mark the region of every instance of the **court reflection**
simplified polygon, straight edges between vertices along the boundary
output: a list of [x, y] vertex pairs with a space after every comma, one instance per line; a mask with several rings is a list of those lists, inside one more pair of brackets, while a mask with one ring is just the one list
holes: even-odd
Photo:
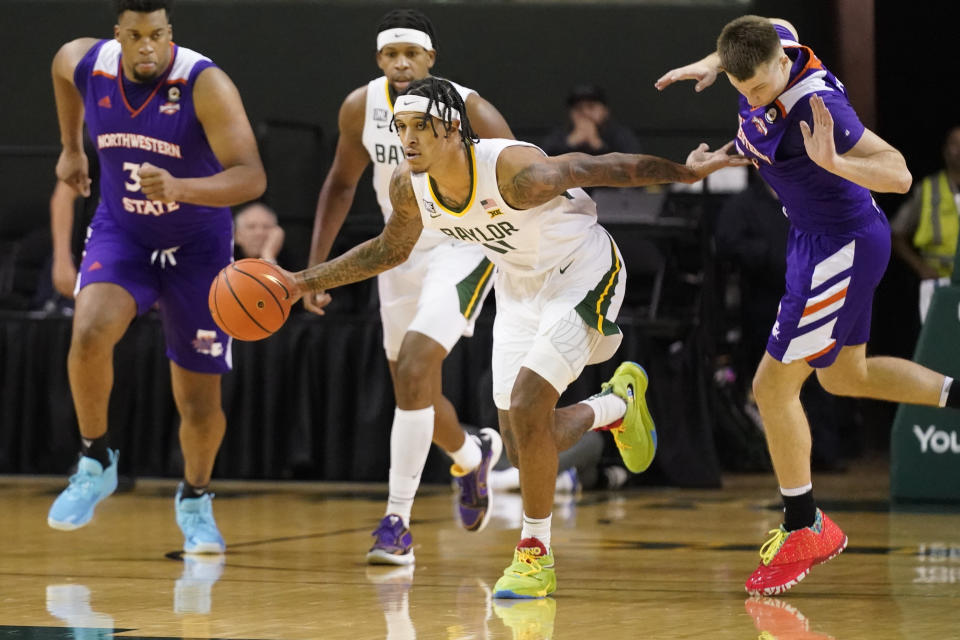
[[557, 604], [553, 598], [542, 598], [544, 599], [516, 600], [495, 599], [493, 607], [494, 612], [507, 628], [512, 630], [514, 640], [550, 640], [553, 636]]
[[746, 611], [752, 618], [759, 634], [758, 640], [839, 640], [834, 636], [823, 633], [812, 631], [810, 620], [796, 608], [781, 598], [762, 598], [752, 597], [746, 599], [744, 604]]
[[[384, 637], [390, 640], [415, 640], [418, 636], [416, 618], [419, 622], [421, 638], [436, 637], [439, 632], [445, 640], [484, 640], [505, 637], [503, 633], [489, 627], [493, 616], [492, 591], [487, 583], [476, 577], [463, 578], [454, 591], [444, 587], [439, 593], [443, 594], [438, 603], [436, 586], [423, 585], [419, 600], [414, 586], [415, 566], [401, 567], [371, 566], [366, 568], [366, 578], [375, 588], [377, 599], [383, 612], [386, 629]], [[420, 601], [420, 607], [413, 606], [415, 612], [411, 616], [411, 599]], [[452, 607], [447, 605], [451, 591], [453, 595]]]
[[181, 577], [175, 581], [174, 596], [174, 614], [209, 614], [212, 606], [212, 588], [222, 575], [225, 562], [224, 555], [183, 554], [182, 558], [183, 562], [183, 571]]
[[[84, 584], [51, 584], [46, 586], [46, 609], [49, 614], [63, 623], [67, 628], [49, 627], [43, 630], [42, 638], [52, 640], [94, 640], [114, 638], [114, 634], [130, 630], [115, 628], [115, 620], [112, 615], [98, 611], [90, 587]], [[183, 568], [180, 577], [174, 581], [172, 611], [180, 619], [183, 637], [200, 637], [197, 632], [204, 636], [203, 621], [211, 614], [213, 586], [222, 576], [225, 562], [223, 555], [185, 555], [181, 557]], [[123, 603], [122, 609], [129, 609], [129, 603]], [[112, 595], [107, 595], [105, 600], [110, 601]]]
[[114, 618], [108, 614], [94, 611], [91, 604], [91, 590], [84, 584], [54, 584], [46, 586], [46, 608], [48, 613], [64, 622], [70, 628], [63, 630], [63, 635], [49, 636], [75, 640], [100, 640], [114, 637]]

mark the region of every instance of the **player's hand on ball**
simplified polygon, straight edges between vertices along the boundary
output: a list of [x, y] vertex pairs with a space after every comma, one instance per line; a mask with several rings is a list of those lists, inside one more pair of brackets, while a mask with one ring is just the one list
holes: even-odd
[[180, 199], [179, 180], [175, 178], [166, 170], [144, 162], [138, 171], [141, 191], [148, 199], [166, 202], [174, 202]]
[[291, 307], [300, 296], [297, 286], [290, 273], [266, 261], [259, 259], [244, 259], [224, 267], [210, 285], [208, 300], [210, 313], [216, 324], [227, 334], [238, 340], [251, 341], [264, 339], [279, 330], [288, 318]]

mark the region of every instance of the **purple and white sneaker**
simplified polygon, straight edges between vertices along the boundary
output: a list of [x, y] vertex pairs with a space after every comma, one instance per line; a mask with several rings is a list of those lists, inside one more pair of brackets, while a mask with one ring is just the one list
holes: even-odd
[[500, 434], [495, 429], [485, 428], [480, 430], [479, 436], [474, 436], [479, 442], [481, 450], [481, 461], [477, 468], [465, 473], [455, 463], [450, 469], [459, 490], [459, 514], [462, 525], [467, 531], [482, 531], [487, 524], [492, 511], [493, 492], [488, 483], [488, 474], [500, 458], [503, 446]]
[[372, 534], [376, 539], [366, 557], [368, 564], [409, 565], [415, 562], [412, 544], [412, 535], [400, 516], [393, 514], [388, 514], [381, 521], [378, 527]]

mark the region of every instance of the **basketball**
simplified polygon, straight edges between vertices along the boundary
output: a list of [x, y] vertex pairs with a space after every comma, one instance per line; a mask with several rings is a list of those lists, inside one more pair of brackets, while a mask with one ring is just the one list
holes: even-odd
[[285, 278], [279, 269], [271, 263], [258, 259], [242, 259], [223, 268], [211, 284], [208, 300], [211, 315], [218, 326], [231, 337], [245, 341], [256, 341], [270, 336], [282, 326], [289, 315], [291, 303], [291, 294]]

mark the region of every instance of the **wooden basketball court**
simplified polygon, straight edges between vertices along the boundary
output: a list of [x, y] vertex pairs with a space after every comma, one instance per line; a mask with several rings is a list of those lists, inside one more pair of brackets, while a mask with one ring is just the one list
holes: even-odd
[[46, 512], [66, 479], [0, 478], [3, 545], [0, 578], [0, 638], [55, 639], [65, 638], [386, 639], [588, 638], [838, 639], [960, 638], [960, 513], [934, 509], [888, 510], [887, 469], [882, 462], [860, 466], [843, 475], [815, 477], [815, 492], [822, 506], [848, 534], [851, 546], [839, 558], [817, 568], [784, 598], [748, 600], [742, 583], [758, 562], [757, 549], [780, 520], [772, 475], [728, 476], [723, 490], [640, 489], [560, 499], [555, 510], [553, 535], [559, 587], [555, 597], [543, 601], [493, 602], [489, 593], [519, 536], [520, 502], [517, 494], [498, 494], [495, 514], [486, 532], [469, 535], [455, 522], [453, 494], [445, 487], [424, 487], [414, 509], [415, 570], [366, 566], [364, 556], [385, 502], [385, 486], [279, 483], [216, 483], [215, 515], [230, 548], [223, 558], [183, 558], [173, 511], [174, 482], [140, 480], [133, 492], [117, 494], [100, 505], [93, 523], [74, 533], [47, 528]]

